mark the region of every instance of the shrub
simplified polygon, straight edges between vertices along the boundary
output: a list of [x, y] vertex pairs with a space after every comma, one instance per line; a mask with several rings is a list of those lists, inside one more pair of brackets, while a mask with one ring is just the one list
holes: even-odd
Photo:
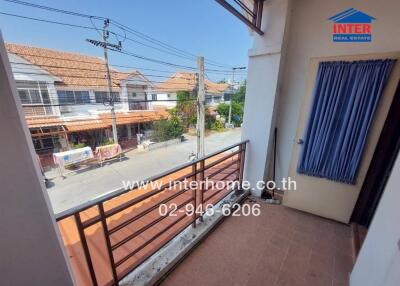
[[[243, 103], [233, 102], [232, 103], [232, 108], [231, 121], [235, 126], [239, 126], [242, 122], [243, 114]], [[220, 103], [217, 108], [217, 110], [218, 114], [226, 118], [226, 121], [228, 121], [229, 113], [229, 104], [224, 103]]]
[[106, 139], [100, 143], [100, 146], [104, 146], [112, 144], [114, 144], [114, 141], [109, 139]]
[[85, 143], [75, 143], [77, 144], [72, 144], [71, 147], [73, 149], [77, 149], [81, 148], [86, 147]]
[[153, 130], [151, 137], [152, 140], [156, 142], [161, 142], [180, 137], [183, 133], [183, 129], [182, 124], [179, 118], [175, 116], [174, 116], [167, 120], [161, 120], [154, 123]]
[[211, 130], [217, 131], [221, 131], [224, 130], [224, 123], [220, 120], [215, 120], [215, 122], [211, 124]]

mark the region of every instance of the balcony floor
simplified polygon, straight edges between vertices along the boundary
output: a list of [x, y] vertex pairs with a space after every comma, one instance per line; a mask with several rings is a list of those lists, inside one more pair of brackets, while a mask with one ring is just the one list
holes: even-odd
[[[337, 286], [348, 285], [348, 279], [352, 266], [350, 228], [346, 225], [282, 206], [268, 205], [260, 201], [261, 215], [257, 217], [253, 216], [229, 217], [206, 238], [161, 284], [162, 286], [199, 285], [245, 285], [252, 286], [261, 285], [266, 286], [270, 285], [279, 286], [287, 285], [294, 286]], [[248, 200], [248, 204], [254, 203]]]

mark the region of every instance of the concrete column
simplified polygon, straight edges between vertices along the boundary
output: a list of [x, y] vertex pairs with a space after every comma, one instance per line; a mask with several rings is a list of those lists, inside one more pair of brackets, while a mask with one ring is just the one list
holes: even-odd
[[[56, 105], [60, 104], [59, 103], [58, 100], [57, 91], [55, 87], [54, 83], [48, 83], [47, 85], [49, 96], [50, 94], [50, 100], [51, 104]], [[61, 115], [60, 111], [60, 107], [58, 106], [52, 106], [52, 110], [54, 115], [59, 116]]]
[[132, 133], [131, 126], [132, 128], [131, 124], [127, 124], [126, 127], [127, 125], [127, 135], [128, 139], [131, 139], [132, 137]]
[[120, 95], [121, 100], [122, 110], [127, 112], [128, 111], [129, 111], [128, 94], [128, 92], [126, 82], [121, 82], [121, 86]]
[[[250, 143], [247, 148], [246, 161], [244, 172], [244, 179], [251, 183], [252, 188], [255, 188], [258, 181], [265, 179], [265, 176], [268, 171], [269, 159], [268, 150], [273, 137], [274, 117], [275, 108], [279, 90], [279, 76], [282, 64], [282, 56], [284, 48], [284, 39], [285, 31], [289, 17], [290, 0], [271, 0], [264, 3], [262, 26], [263, 36], [254, 33], [254, 40], [252, 49], [249, 50], [249, 56], [248, 73], [243, 125], [242, 136], [242, 140], [249, 139]], [[261, 195], [261, 190], [254, 190], [253, 195]]]
[[95, 95], [95, 91], [93, 90], [89, 90], [89, 94], [90, 102], [92, 103], [96, 103]]
[[2, 141], [0, 152], [0, 180], [1, 184], [0, 199], [0, 252], [2, 258], [0, 262], [0, 285], [16, 285], [69, 286], [74, 284], [69, 265], [48, 198], [29, 131], [26, 124], [5, 48], [1, 34], [0, 37], [0, 130]]

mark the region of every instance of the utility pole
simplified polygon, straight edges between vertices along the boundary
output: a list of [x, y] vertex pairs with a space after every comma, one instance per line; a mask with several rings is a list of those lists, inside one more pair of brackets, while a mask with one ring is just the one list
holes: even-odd
[[197, 93], [198, 91], [197, 102], [197, 158], [201, 158], [205, 156], [204, 146], [205, 124], [205, 94], [204, 71], [204, 57], [200, 56], [197, 58], [198, 76], [198, 88]]
[[232, 76], [231, 91], [229, 107], [228, 123], [229, 129], [232, 125], [231, 126], [232, 109], [232, 96], [234, 92], [234, 86], [235, 82], [234, 80], [235, 74], [235, 70], [242, 70], [247, 68], [245, 67], [236, 67], [232, 68]]
[[107, 41], [109, 37], [109, 33], [108, 29], [109, 25], [109, 19], [104, 20], [103, 31], [102, 36], [103, 34], [103, 42], [89, 39], [86, 40], [96, 46], [100, 46], [103, 47], [104, 53], [104, 59], [108, 85], [108, 95], [109, 103], [111, 107], [111, 116], [112, 126], [113, 138], [114, 144], [118, 144], [118, 139], [116, 123], [116, 118], [114, 104], [114, 99], [112, 89], [112, 84], [110, 71], [109, 67], [108, 56], [108, 49], [111, 48], [115, 50], [121, 51], [121, 42], [118, 43], [118, 45], [108, 43]]

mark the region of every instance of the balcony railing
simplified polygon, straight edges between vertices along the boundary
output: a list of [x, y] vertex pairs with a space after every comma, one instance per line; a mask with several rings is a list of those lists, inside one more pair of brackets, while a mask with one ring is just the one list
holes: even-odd
[[[243, 141], [202, 158], [178, 167], [146, 180], [144, 184], [127, 190], [125, 188], [108, 194], [58, 215], [56, 217], [64, 242], [78, 285], [118, 285], [119, 281], [189, 226], [195, 227], [208, 207], [215, 205], [234, 190], [222, 183], [219, 188], [217, 182], [235, 182], [238, 187], [242, 181], [246, 147], [247, 141]], [[188, 188], [185, 182], [198, 182]], [[166, 212], [160, 213], [160, 206], [166, 207]], [[188, 206], [195, 211], [190, 212]], [[208, 180], [207, 184], [201, 183]]]

